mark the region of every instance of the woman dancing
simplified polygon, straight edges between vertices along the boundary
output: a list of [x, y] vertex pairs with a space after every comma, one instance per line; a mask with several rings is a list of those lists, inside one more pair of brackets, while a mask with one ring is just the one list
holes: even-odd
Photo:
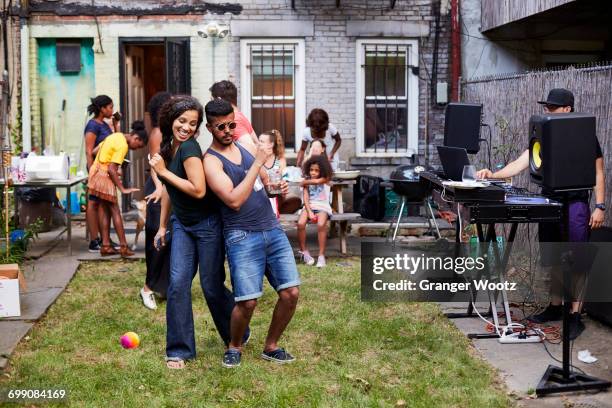
[[200, 282], [206, 301], [219, 334], [227, 346], [230, 340], [230, 320], [235, 298], [225, 286], [224, 245], [218, 199], [214, 194], [207, 192], [202, 160], [201, 148], [195, 139], [203, 119], [203, 109], [201, 104], [192, 96], [178, 96], [165, 103], [160, 112], [159, 123], [162, 134], [161, 151], [150, 159], [150, 164], [164, 184], [160, 225], [155, 241], [160, 247], [165, 245], [167, 235], [167, 221], [172, 206], [172, 233], [169, 283], [166, 308], [167, 328], [166, 362], [169, 369], [183, 369], [186, 361], [196, 357], [196, 352], [191, 294], [191, 286], [199, 264]]

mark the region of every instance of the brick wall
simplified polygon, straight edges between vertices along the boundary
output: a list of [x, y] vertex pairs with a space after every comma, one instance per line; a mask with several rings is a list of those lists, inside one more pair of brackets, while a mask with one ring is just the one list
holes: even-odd
[[[347, 21], [366, 21], [424, 23], [429, 26], [429, 36], [416, 37], [419, 43], [419, 101], [418, 118], [419, 140], [418, 153], [423, 163], [427, 154], [431, 163], [437, 163], [434, 145], [441, 143], [443, 136], [443, 108], [429, 100], [432, 71], [435, 26], [432, 4], [439, 2], [432, 0], [405, 0], [397, 2], [394, 10], [389, 10], [389, 0], [342, 0], [340, 9], [335, 7], [335, 0], [295, 0], [296, 10], [290, 9], [291, 0], [247, 0], [233, 3], [217, 0], [206, 3], [213, 6], [229, 5], [234, 7], [232, 14], [193, 14], [166, 16], [98, 16], [103, 40], [104, 54], [96, 54], [96, 90], [118, 98], [118, 56], [117, 37], [122, 36], [167, 36], [178, 35], [191, 37], [192, 90], [194, 95], [204, 100], [208, 98], [208, 88], [214, 79], [230, 78], [240, 85], [240, 38], [215, 39], [214, 55], [215, 67], [213, 76], [212, 39], [200, 39], [195, 34], [196, 29], [208, 19], [223, 20], [264, 20], [273, 27], [274, 21], [306, 20], [314, 24], [314, 36], [305, 38], [306, 74], [306, 112], [317, 106], [327, 110], [333, 123], [338, 127], [343, 140], [340, 153], [344, 158], [355, 157], [356, 97], [355, 47], [357, 38], [347, 36]], [[37, 27], [32, 36], [77, 36], [96, 37], [95, 23], [90, 16], [66, 16], [40, 15], [31, 19]], [[448, 1], [442, 0], [437, 77], [438, 81], [449, 82], [448, 73], [450, 19], [448, 13]], [[371, 168], [370, 173], [387, 176], [392, 168], [408, 159], [389, 159], [363, 160], [358, 163]], [[129, 8], [150, 7], [151, 3], [144, 1], [109, 1], [95, 3], [104, 6]], [[160, 6], [194, 4], [190, 2], [163, 1], [155, 3]], [[71, 1], [83, 5], [91, 4], [84, 1]]]
[[[389, 10], [389, 1], [354, 1], [342, 0], [340, 9], [335, 7], [335, 0], [296, 0], [296, 10], [290, 9], [290, 0], [251, 0], [240, 2], [243, 7], [242, 14], [232, 17], [233, 20], [266, 20], [273, 24], [273, 20], [308, 20], [314, 22], [314, 36], [305, 38], [306, 74], [306, 113], [316, 107], [324, 108], [329, 114], [331, 120], [338, 128], [343, 140], [340, 152], [343, 158], [355, 156], [356, 98], [356, 74], [355, 70], [356, 38], [347, 36], [346, 31], [347, 21], [352, 20], [415, 22], [425, 22], [429, 24], [430, 35], [419, 39], [420, 62], [419, 103], [419, 143], [418, 152], [422, 163], [428, 150], [429, 158], [436, 162], [434, 144], [440, 144], [443, 138], [444, 109], [428, 102], [433, 55], [435, 27], [431, 0], [398, 1], [394, 10]], [[446, 12], [441, 16], [440, 25], [438, 68], [438, 81], [449, 82], [448, 74], [450, 19]], [[228, 57], [229, 75], [240, 85], [239, 38], [233, 37]], [[370, 168], [370, 173], [388, 176], [391, 169], [399, 164], [400, 160], [375, 159], [359, 161]], [[426, 129], [429, 133], [428, 149], [426, 145]]]

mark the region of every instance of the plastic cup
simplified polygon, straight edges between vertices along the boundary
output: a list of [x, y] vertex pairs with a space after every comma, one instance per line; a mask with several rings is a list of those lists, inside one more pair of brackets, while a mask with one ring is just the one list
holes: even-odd
[[269, 178], [268, 185], [268, 191], [269, 195], [274, 196], [279, 196], [282, 194], [281, 185], [282, 176], [279, 168], [273, 168], [266, 170]]

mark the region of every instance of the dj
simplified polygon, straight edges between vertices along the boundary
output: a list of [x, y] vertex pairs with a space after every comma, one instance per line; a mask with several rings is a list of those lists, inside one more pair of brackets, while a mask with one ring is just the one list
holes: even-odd
[[[572, 242], [586, 242], [589, 238], [590, 228], [595, 229], [602, 226], [604, 219], [605, 204], [604, 203], [605, 187], [603, 158], [601, 148], [597, 140], [595, 164], [596, 170], [596, 184], [594, 188], [596, 205], [594, 211], [589, 215], [589, 192], [584, 190], [571, 192], [557, 193], [543, 189], [542, 194], [564, 204], [564, 218], [561, 223], [539, 223], [539, 242], [561, 242], [565, 240]], [[554, 320], [560, 320], [562, 316], [562, 294], [563, 290], [560, 279], [552, 278], [550, 290], [551, 302], [544, 311], [531, 317], [530, 320], [536, 323], [542, 323]], [[574, 112], [574, 95], [567, 89], [559, 88], [550, 90], [546, 101], [537, 101], [544, 106], [544, 112], [550, 114]], [[483, 169], [477, 172], [477, 178], [509, 178], [528, 168], [529, 164], [529, 153], [526, 149], [517, 159], [498, 171], [494, 173], [488, 169]], [[578, 279], [573, 282], [574, 301], [572, 303], [569, 335], [571, 340], [577, 338], [585, 328], [580, 315], [582, 304], [579, 295], [585, 279]], [[551, 266], [554, 257], [542, 251], [542, 266]], [[567, 225], [567, 237], [563, 231]]]

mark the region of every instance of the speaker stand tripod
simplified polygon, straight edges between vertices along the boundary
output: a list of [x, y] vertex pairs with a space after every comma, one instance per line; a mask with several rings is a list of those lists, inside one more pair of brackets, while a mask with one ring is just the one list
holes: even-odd
[[541, 396], [557, 393], [590, 390], [603, 390], [610, 387], [611, 383], [605, 380], [572, 371], [570, 365], [570, 352], [569, 323], [572, 297], [570, 288], [571, 276], [571, 271], [569, 266], [565, 265], [563, 273], [564, 303], [563, 307], [562, 346], [562, 367], [550, 365], [548, 367], [536, 388], [536, 395]]

